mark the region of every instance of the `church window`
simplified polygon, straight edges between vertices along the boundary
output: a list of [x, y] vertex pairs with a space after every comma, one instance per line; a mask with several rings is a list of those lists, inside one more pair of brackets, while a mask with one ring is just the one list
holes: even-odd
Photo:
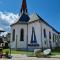
[[58, 37], [58, 36], [58, 34], [56, 40], [60, 39]]
[[45, 40], [45, 44], [46, 46], [46, 42]]
[[55, 40], [55, 34], [53, 34], [53, 43]]
[[13, 33], [12, 40], [15, 41], [15, 30], [14, 28]]
[[43, 30], [44, 34], [44, 38], [46, 38], [46, 30], [45, 29]]
[[56, 33], [55, 35], [55, 41], [56, 39]]
[[21, 29], [20, 34], [20, 41], [24, 41], [24, 31], [25, 30]]
[[51, 32], [49, 32], [49, 39], [51, 39]]
[[59, 38], [60, 40], [60, 36], [59, 34]]

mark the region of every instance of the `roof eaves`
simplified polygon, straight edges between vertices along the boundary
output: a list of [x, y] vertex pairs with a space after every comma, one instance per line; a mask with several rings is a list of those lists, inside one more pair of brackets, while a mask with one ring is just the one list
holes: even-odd
[[37, 14], [37, 15], [42, 22], [43, 22], [51, 28], [53, 29], [51, 30], [53, 30], [58, 33], [59, 33], [56, 29], [49, 24]]

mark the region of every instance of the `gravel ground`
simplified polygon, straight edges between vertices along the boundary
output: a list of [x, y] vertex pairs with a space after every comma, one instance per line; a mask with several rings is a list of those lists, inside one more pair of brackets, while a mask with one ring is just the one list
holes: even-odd
[[26, 55], [22, 55], [18, 54], [20, 55], [16, 54], [14, 55], [12, 55], [12, 59], [0, 59], [1, 60], [60, 60], [60, 58], [41, 58], [31, 57], [27, 57]]

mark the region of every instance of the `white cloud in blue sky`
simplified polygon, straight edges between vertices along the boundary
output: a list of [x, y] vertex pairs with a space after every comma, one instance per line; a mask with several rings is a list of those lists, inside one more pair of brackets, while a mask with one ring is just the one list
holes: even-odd
[[10, 24], [11, 24], [16, 20], [17, 20], [19, 16], [17, 15], [19, 14], [16, 14], [8, 12], [1, 12], [0, 10], [0, 26], [6, 30], [7, 31], [11, 30], [10, 29]]
[[14, 22], [14, 20], [15, 20], [19, 17], [18, 14], [11, 13], [7, 12], [0, 12], [0, 19], [4, 21], [6, 21], [10, 24]]

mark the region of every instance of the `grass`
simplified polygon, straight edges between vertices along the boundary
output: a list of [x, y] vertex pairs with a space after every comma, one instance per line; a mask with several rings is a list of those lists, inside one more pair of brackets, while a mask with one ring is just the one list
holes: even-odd
[[52, 50], [52, 54], [55, 55], [60, 55], [60, 48], [54, 48], [56, 49]]
[[[11, 50], [11, 54], [25, 54], [29, 56], [34, 56], [34, 52], [30, 51], [26, 51], [18, 50]], [[57, 49], [52, 50], [51, 54], [54, 55], [60, 55], [60, 48], [55, 48]], [[9, 51], [10, 54], [10, 50], [8, 49], [3, 49], [4, 54], [6, 51]]]
[[[16, 50], [11, 50], [11, 54], [25, 54], [29, 56], [34, 56], [34, 53], [32, 51], [28, 51]], [[9, 51], [9, 55], [10, 53], [10, 49], [3, 49], [4, 54], [6, 51]]]

